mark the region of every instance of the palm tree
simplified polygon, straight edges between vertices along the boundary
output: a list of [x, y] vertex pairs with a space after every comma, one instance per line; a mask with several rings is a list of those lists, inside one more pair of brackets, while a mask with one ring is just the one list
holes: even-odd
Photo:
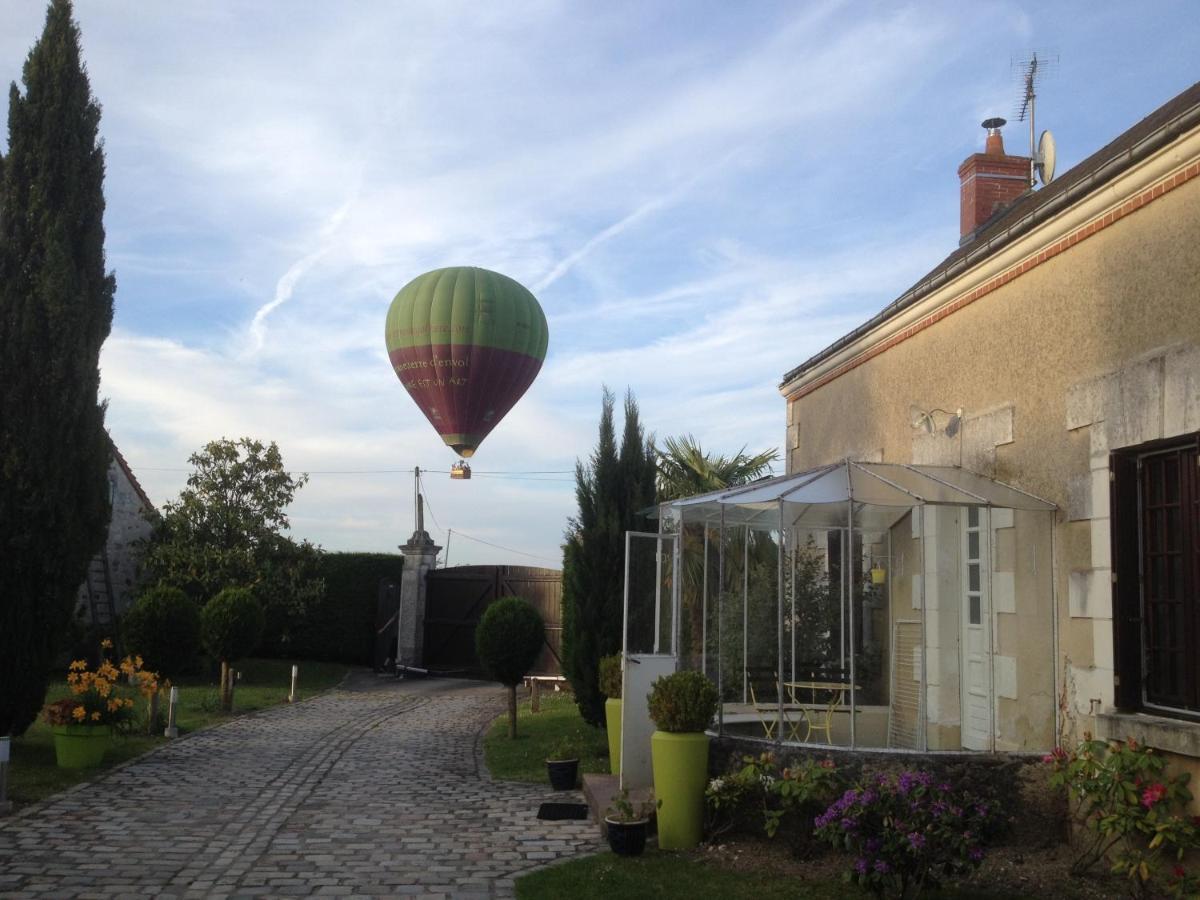
[[775, 448], [753, 455], [748, 455], [744, 447], [736, 454], [729, 457], [704, 452], [691, 434], [676, 438], [666, 438], [662, 447], [655, 446], [658, 470], [659, 502], [691, 496], [751, 482], [770, 472], [771, 465], [780, 458]]
[[[748, 483], [770, 473], [771, 464], [779, 459], [776, 448], [749, 456], [744, 447], [731, 457], [704, 452], [691, 434], [676, 438], [667, 438], [661, 447], [656, 446], [659, 503]], [[703, 626], [701, 586], [704, 580], [704, 535], [708, 526], [698, 533], [693, 526], [683, 532], [682, 609], [685, 633], [690, 634], [689, 649], [694, 662], [701, 651]], [[768, 572], [774, 572], [774, 546], [757, 536], [751, 536], [752, 556]], [[708, 578], [715, 584], [717, 580], [716, 559], [710, 557]], [[735, 554], [729, 573], [741, 566], [741, 554]], [[738, 662], [738, 682], [743, 665]], [[737, 625], [741, 627], [740, 616]]]

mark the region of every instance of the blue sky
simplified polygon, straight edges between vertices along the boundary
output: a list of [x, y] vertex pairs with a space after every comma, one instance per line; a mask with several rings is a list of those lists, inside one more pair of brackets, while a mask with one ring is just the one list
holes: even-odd
[[[412, 532], [412, 474], [382, 471], [424, 466], [435, 539], [454, 529], [449, 561], [554, 564], [574, 498], [568, 474], [489, 477], [482, 473], [565, 473], [593, 448], [602, 385], [635, 391], [647, 427], [661, 436], [691, 433], [714, 452], [783, 447], [785, 406], [776, 389], [783, 373], [885, 305], [958, 245], [958, 163], [982, 147], [984, 117], [1010, 116], [1020, 91], [1009, 60], [1033, 48], [1054, 51], [1061, 61], [1039, 94], [1038, 126], [1055, 130], [1061, 173], [1195, 81], [1200, 22], [1193, 2], [1105, 3], [568, 3], [147, 3], [130, 0], [76, 0], [107, 155], [107, 252], [118, 281], [115, 323], [101, 359], [110, 430], [156, 504], [174, 498], [184, 484], [187, 455], [213, 437], [250, 435], [279, 442], [289, 468], [315, 473], [292, 508], [293, 532], [335, 550], [391, 550]], [[450, 482], [445, 473], [453, 459], [393, 376], [383, 346], [383, 317], [396, 290], [428, 268], [475, 264], [509, 274], [535, 291], [550, 321], [550, 350], [539, 380], [478, 451], [472, 482]], [[27, 0], [0, 0], [0, 77], [11, 82], [41, 29], [45, 7]], [[1005, 129], [1009, 152], [1025, 150], [1022, 128]], [[520, 556], [466, 539], [467, 535], [528, 554]]]

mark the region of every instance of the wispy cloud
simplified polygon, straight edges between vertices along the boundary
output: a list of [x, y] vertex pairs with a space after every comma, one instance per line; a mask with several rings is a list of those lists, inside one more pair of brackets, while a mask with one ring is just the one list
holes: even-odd
[[[979, 145], [978, 121], [1008, 94], [1010, 53], [1055, 28], [1064, 65], [1044, 107], [1064, 147], [1082, 156], [1122, 129], [1194, 77], [1193, 47], [1171, 17], [1094, 11], [1082, 4], [1042, 9], [1035, 24], [1013, 3], [923, 7], [838, 3], [522, 5], [360, 3], [354, 6], [246, 7], [220, 2], [159, 8], [128, 0], [77, 0], [89, 73], [104, 110], [108, 247], [119, 281], [115, 331], [103, 350], [103, 382], [113, 434], [156, 501], [182, 488], [186, 455], [211, 438], [249, 434], [278, 441], [290, 466], [313, 471], [372, 470], [359, 475], [315, 475], [291, 511], [295, 532], [337, 549], [393, 549], [411, 529], [409, 476], [380, 470], [448, 467], [451, 457], [395, 379], [383, 348], [383, 318], [394, 291], [420, 272], [442, 265], [475, 264], [503, 271], [533, 288], [551, 320], [551, 345], [542, 376], [479, 450], [477, 469], [567, 471], [594, 443], [601, 383], [635, 389], [648, 426], [662, 435], [690, 432], [717, 451], [780, 445], [785, 411], [775, 388], [782, 373], [884, 305], [953, 248], [957, 239], [957, 163]], [[426, 483], [442, 526], [553, 559], [574, 503], [570, 484], [478, 479], [463, 484], [431, 475]], [[0, 0], [0, 81], [16, 78], [44, 11], [24, 0]], [[455, 561], [504, 561], [502, 552], [462, 545]]]

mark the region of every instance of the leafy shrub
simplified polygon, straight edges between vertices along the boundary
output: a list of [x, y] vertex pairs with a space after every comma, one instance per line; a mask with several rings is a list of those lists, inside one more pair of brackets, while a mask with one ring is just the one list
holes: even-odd
[[170, 678], [175, 678], [192, 667], [200, 646], [200, 613], [196, 606], [181, 589], [168, 586], [158, 586], [145, 591], [121, 620], [121, 628], [126, 648], [130, 653], [142, 655], [149, 667]]
[[258, 645], [264, 626], [264, 614], [260, 604], [249, 589], [233, 587], [222, 590], [207, 603], [200, 614], [200, 632], [201, 642], [207, 652], [225, 664], [249, 656]]
[[675, 733], [701, 732], [706, 730], [717, 710], [718, 696], [716, 686], [702, 673], [693, 671], [680, 671], [658, 678], [653, 682], [649, 696], [649, 715], [660, 731]]
[[600, 692], [609, 699], [621, 699], [623, 695], [622, 654], [614, 654], [600, 658], [599, 664], [599, 682]]
[[[1134, 894], [1147, 896], [1158, 887], [1175, 894], [1192, 897], [1200, 892], [1200, 880], [1181, 865], [1187, 852], [1200, 846], [1200, 833], [1195, 819], [1182, 814], [1192, 797], [1187, 787], [1189, 773], [1167, 775], [1167, 759], [1133, 740], [1107, 742], [1088, 738], [1073, 751], [1058, 748], [1043, 759], [1054, 767], [1050, 784], [1067, 789], [1075, 819], [1092, 833], [1081, 843], [1071, 871], [1078, 874], [1107, 859], [1113, 872], [1127, 876]], [[1162, 873], [1163, 856], [1175, 859], [1169, 877]]]
[[762, 828], [769, 837], [774, 837], [782, 830], [788, 833], [795, 847], [811, 838], [813, 816], [826, 808], [839, 792], [843, 779], [831, 759], [817, 760], [806, 758], [780, 771], [772, 753], [743, 757], [742, 767], [725, 776], [712, 779], [706, 789], [707, 829], [711, 837], [733, 830], [750, 831]]
[[937, 887], [942, 877], [963, 875], [979, 865], [984, 855], [984, 842], [991, 828], [992, 812], [989, 806], [920, 770], [878, 774], [866, 785], [848, 790], [814, 821], [816, 837], [853, 854], [856, 859], [846, 877], [879, 896], [905, 898], [918, 896], [925, 887]]

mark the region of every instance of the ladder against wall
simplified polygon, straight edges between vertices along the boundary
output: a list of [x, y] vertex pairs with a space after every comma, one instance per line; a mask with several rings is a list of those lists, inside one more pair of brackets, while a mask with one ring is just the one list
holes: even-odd
[[111, 630], [115, 624], [115, 612], [112, 589], [111, 573], [106, 549], [103, 549], [90, 561], [86, 576], [85, 585], [87, 596], [87, 607], [91, 623], [104, 631]]
[[921, 722], [923, 706], [921, 702], [921, 624], [919, 619], [900, 619], [893, 623], [890, 664], [890, 699], [887, 747], [916, 750], [921, 749]]

